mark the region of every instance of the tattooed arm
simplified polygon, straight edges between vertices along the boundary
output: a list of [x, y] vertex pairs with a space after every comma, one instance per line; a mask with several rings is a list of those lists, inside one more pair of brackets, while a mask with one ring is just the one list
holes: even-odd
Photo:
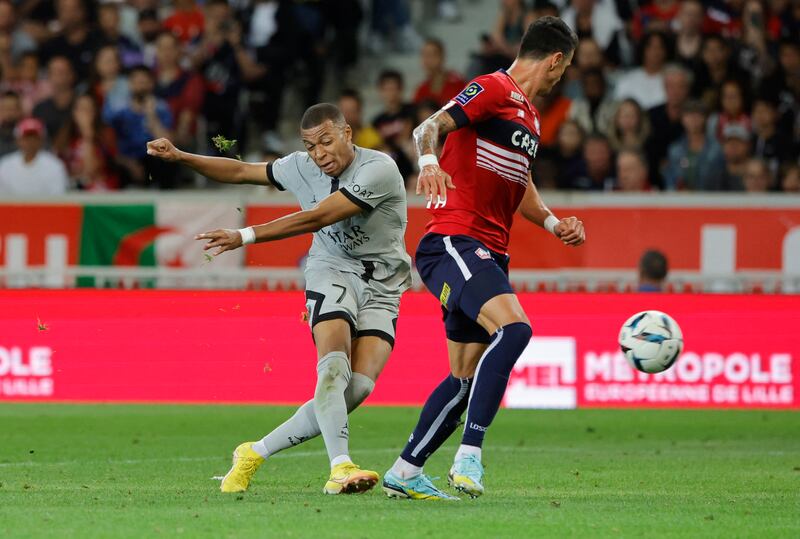
[[439, 110], [424, 121], [414, 130], [413, 135], [414, 143], [417, 153], [420, 158], [420, 171], [417, 182], [416, 194], [425, 194], [428, 208], [435, 201], [435, 208], [445, 206], [447, 189], [456, 189], [451, 177], [443, 170], [439, 166], [436, 158], [439, 140], [441, 136], [457, 129], [456, 124], [451, 115], [445, 110]]

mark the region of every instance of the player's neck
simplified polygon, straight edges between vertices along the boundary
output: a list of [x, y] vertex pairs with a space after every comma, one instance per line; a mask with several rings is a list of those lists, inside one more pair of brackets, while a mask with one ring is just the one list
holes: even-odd
[[507, 70], [508, 75], [512, 78], [530, 101], [537, 95], [542, 85], [543, 79], [540, 67], [542, 67], [542, 63], [524, 59], [525, 60], [516, 59], [512, 65]]

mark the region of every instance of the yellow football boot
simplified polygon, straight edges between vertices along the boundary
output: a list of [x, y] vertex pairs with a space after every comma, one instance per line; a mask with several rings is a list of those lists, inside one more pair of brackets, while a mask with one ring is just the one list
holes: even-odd
[[346, 462], [333, 467], [329, 479], [326, 483], [323, 490], [324, 494], [348, 494], [364, 492], [374, 487], [377, 483], [379, 479], [379, 474], [373, 471], [362, 470], [356, 465], [350, 462]]
[[233, 452], [232, 467], [222, 480], [220, 488], [222, 492], [232, 493], [246, 491], [255, 472], [265, 460], [251, 448], [254, 442], [246, 442], [239, 445]]

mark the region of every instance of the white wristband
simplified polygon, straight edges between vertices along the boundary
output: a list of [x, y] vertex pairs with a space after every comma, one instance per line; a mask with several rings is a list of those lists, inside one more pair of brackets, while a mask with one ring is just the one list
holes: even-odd
[[555, 236], [555, 226], [561, 221], [551, 214], [545, 219], [544, 224], [544, 228], [549, 232]]
[[253, 227], [246, 227], [248, 228], [237, 229], [241, 236], [243, 245], [251, 244], [255, 242], [256, 236]]
[[439, 165], [436, 155], [432, 154], [425, 154], [420, 156], [418, 160], [418, 166], [421, 171], [425, 166], [432, 165]]

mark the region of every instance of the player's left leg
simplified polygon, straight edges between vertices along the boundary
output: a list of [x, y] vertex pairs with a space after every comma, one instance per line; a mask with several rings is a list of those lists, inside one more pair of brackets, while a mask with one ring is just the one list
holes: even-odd
[[[487, 332], [493, 335], [491, 343], [482, 356], [477, 366], [468, 404], [463, 437], [448, 477], [454, 487], [474, 497], [483, 494], [483, 467], [481, 461], [484, 437], [500, 406], [512, 370], [516, 362], [530, 341], [532, 333], [529, 321], [516, 296], [512, 293], [498, 294], [482, 304], [476, 320]], [[470, 299], [470, 291], [468, 287], [461, 296], [467, 304]]]

